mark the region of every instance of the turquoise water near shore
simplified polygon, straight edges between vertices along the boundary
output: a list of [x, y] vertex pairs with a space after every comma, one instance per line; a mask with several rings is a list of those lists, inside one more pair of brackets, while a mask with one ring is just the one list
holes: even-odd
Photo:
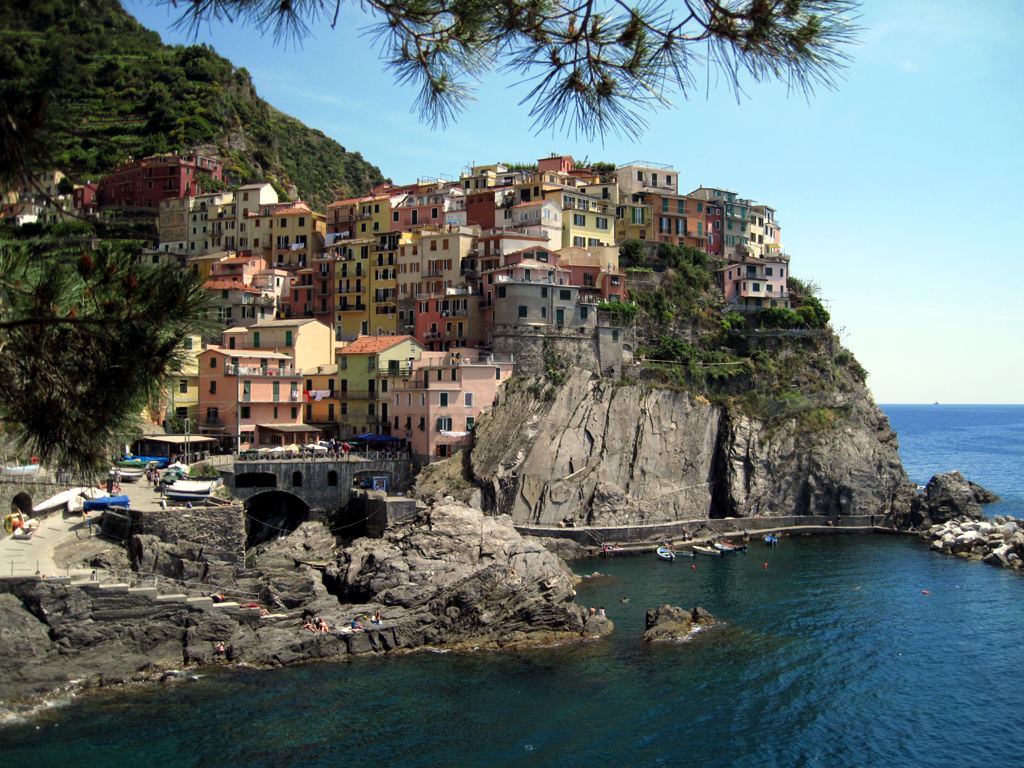
[[[63, 766], [325, 766], [358, 760], [409, 766], [566, 766], [755, 765], [778, 766], [950, 766], [1013, 763], [1012, 724], [1024, 716], [1019, 665], [1024, 620], [1023, 579], [1015, 573], [931, 553], [920, 541], [905, 536], [788, 537], [774, 550], [754, 542], [749, 553], [721, 559], [658, 561], [653, 555], [573, 563], [578, 574], [603, 573], [579, 587], [579, 603], [604, 607], [617, 626], [612, 637], [586, 644], [525, 652], [429, 653], [315, 664], [285, 670], [205, 670], [198, 681], [86, 695], [0, 732], [0, 764]], [[646, 609], [664, 604], [705, 607], [721, 621], [686, 642], [647, 646], [640, 642]], [[886, 407], [899, 434], [912, 479], [955, 468], [1006, 498], [1004, 487], [985, 476], [1000, 460], [979, 459], [979, 474], [961, 464], [930, 467], [926, 456], [909, 460], [906, 452], [928, 443], [925, 429], [915, 438], [896, 407]]]

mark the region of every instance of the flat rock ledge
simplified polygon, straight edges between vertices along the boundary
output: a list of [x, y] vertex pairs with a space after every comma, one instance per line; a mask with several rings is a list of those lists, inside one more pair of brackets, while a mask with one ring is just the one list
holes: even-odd
[[649, 609], [646, 614], [646, 630], [643, 636], [643, 640], [648, 643], [674, 640], [684, 640], [690, 637], [696, 627], [712, 624], [715, 620], [713, 616], [701, 607], [696, 607], [689, 611], [679, 607], [665, 605], [656, 609]]
[[[129, 547], [131, 558], [146, 571], [180, 579], [184, 575], [259, 592], [263, 612], [234, 604], [210, 605], [209, 599], [158, 597], [155, 589], [105, 589], [93, 584], [81, 586], [30, 579], [0, 582], [0, 708], [89, 687], [157, 680], [181, 680], [182, 675], [165, 673], [195, 665], [226, 663], [270, 667], [363, 654], [424, 649], [514, 648], [565, 643], [607, 635], [615, 628], [608, 618], [592, 616], [574, 602], [576, 578], [565, 563], [536, 540], [516, 533], [508, 516], [491, 517], [460, 503], [441, 503], [377, 539], [358, 539], [343, 548], [321, 523], [305, 523], [292, 534], [260, 547], [243, 574], [226, 583], [236, 564], [215, 562], [210, 552], [186, 542], [164, 543], [152, 537], [135, 537]], [[328, 623], [327, 633], [311, 632], [305, 624], [316, 616]], [[371, 621], [379, 610], [381, 623]]]
[[1021, 522], [1011, 517], [996, 516], [991, 520], [978, 520], [962, 517], [932, 526], [921, 535], [928, 540], [933, 551], [965, 558], [978, 559], [995, 566], [1024, 569], [1024, 533]]

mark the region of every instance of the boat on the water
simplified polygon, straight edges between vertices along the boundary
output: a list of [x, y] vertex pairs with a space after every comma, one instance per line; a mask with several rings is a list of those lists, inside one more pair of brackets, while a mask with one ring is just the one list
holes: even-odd
[[746, 545], [738, 544], [733, 544], [726, 542], [715, 542], [714, 547], [720, 551], [725, 552], [745, 552], [747, 549]]
[[667, 561], [675, 561], [676, 553], [664, 547], [658, 547], [656, 551], [657, 556], [661, 559]]
[[724, 556], [724, 552], [715, 548], [698, 546], [694, 546], [693, 551], [698, 554], [710, 556], [720, 557]]
[[778, 540], [776, 536], [769, 534], [764, 537], [764, 542], [765, 540], [766, 545], [774, 547], [778, 545]]
[[1, 475], [7, 477], [17, 477], [34, 476], [39, 473], [40, 468], [40, 464], [29, 464], [31, 465], [4, 467], [0, 471]]

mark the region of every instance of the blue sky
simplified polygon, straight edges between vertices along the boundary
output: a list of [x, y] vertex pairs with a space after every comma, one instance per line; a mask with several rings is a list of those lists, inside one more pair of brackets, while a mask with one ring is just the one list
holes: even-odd
[[[837, 91], [820, 90], [808, 99], [779, 85], [748, 84], [739, 103], [727, 87], [702, 76], [702, 89], [670, 110], [649, 115], [650, 128], [639, 142], [611, 138], [593, 143], [533, 131], [527, 108], [517, 106], [528, 90], [497, 74], [480, 84], [479, 99], [456, 125], [434, 132], [410, 113], [416, 91], [397, 86], [381, 65], [371, 40], [361, 33], [369, 20], [353, 5], [334, 31], [324, 26], [298, 50], [281, 48], [252, 30], [233, 25], [204, 28], [197, 39], [249, 71], [260, 95], [275, 107], [324, 132], [373, 163], [398, 184], [442, 174], [456, 176], [468, 163], [532, 162], [553, 152], [621, 164], [637, 159], [672, 164], [679, 175], [681, 192], [703, 185], [723, 186], [776, 208], [794, 276], [818, 283], [846, 343], [870, 373], [868, 383], [879, 403], [1024, 403], [1024, 312], [1021, 300], [1024, 210], [1024, 72], [1024, 4], [1016, 0], [864, 0], [859, 21], [866, 29]], [[127, 10], [170, 44], [192, 41], [170, 29], [174, 10], [142, 0], [123, 0]]]

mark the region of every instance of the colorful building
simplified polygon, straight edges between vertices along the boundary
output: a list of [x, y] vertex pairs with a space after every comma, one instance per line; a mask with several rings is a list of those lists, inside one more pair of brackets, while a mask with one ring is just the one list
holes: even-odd
[[391, 391], [397, 382], [408, 378], [411, 372], [411, 363], [421, 355], [425, 348], [409, 335], [390, 336], [362, 336], [345, 346], [338, 349], [336, 354], [338, 383], [336, 396], [340, 437], [348, 438], [368, 432], [387, 434], [391, 431], [390, 409]]
[[479, 355], [456, 351], [445, 352], [422, 352], [419, 359], [411, 362], [410, 375], [394, 383], [392, 390], [392, 436], [406, 439], [416, 460], [424, 463], [449, 457], [457, 450], [472, 445], [472, 433], [481, 415], [492, 407], [498, 390], [513, 373], [513, 360], [499, 361], [492, 355]]
[[101, 179], [98, 186], [98, 204], [101, 209], [120, 208], [148, 208], [157, 209], [161, 201], [178, 197], [190, 197], [204, 193], [204, 184], [211, 180], [224, 182], [223, 164], [218, 160], [194, 154], [162, 154], [122, 163], [111, 173]]

